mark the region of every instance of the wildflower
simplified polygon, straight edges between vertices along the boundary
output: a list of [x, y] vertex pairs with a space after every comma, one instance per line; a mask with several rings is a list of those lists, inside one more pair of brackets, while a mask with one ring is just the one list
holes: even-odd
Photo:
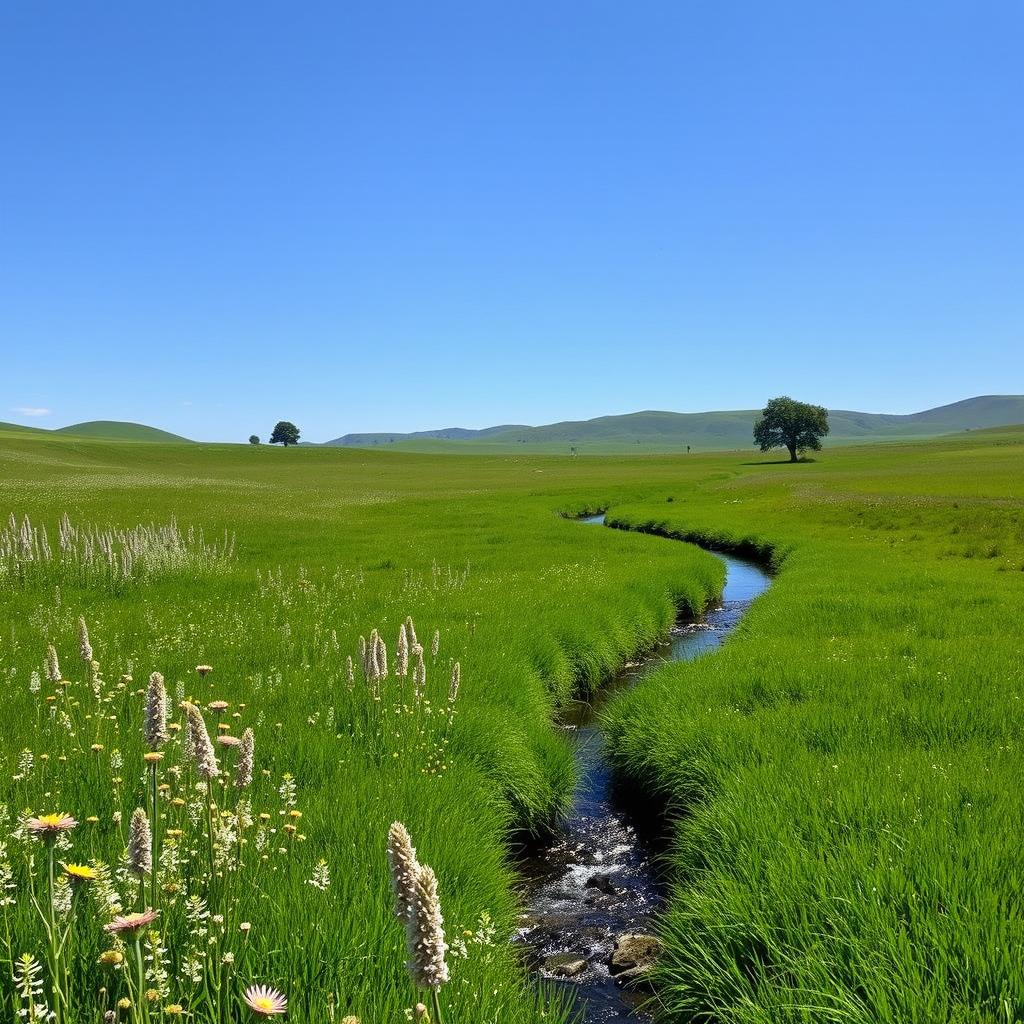
[[145, 997], [148, 1002], [155, 1002], [160, 996], [159, 990], [152, 988], [146, 990]]
[[159, 751], [150, 751], [143, 754], [143, 759], [146, 763], [155, 764], [163, 760], [164, 754]]
[[164, 1005], [164, 1012], [170, 1016], [181, 1016], [184, 1012], [184, 1008], [182, 1004], [176, 1003], [173, 1003]]
[[221, 700], [216, 700], [208, 703], [207, 706], [209, 710], [218, 711], [226, 710], [229, 706], [228, 702]]
[[308, 884], [321, 891], [325, 891], [329, 888], [331, 883], [328, 865], [326, 861], [322, 859], [317, 862], [313, 870], [312, 877], [308, 880]]
[[416, 1021], [418, 1022], [427, 1020], [427, 1008], [425, 1004], [421, 1003], [417, 1003], [414, 1009], [414, 1016]]
[[431, 647], [431, 658], [436, 661], [439, 652], [440, 638], [440, 633], [438, 629], [435, 629], [432, 640]]
[[361, 1024], [361, 1021], [359, 1017], [353, 1015], [349, 1015], [342, 1018], [341, 1024]]
[[244, 934], [248, 934], [251, 930], [252, 926], [251, 923], [246, 921], [239, 924], [239, 930]]
[[235, 785], [237, 789], [246, 788], [252, 783], [254, 763], [254, 734], [252, 728], [247, 728], [243, 733], [240, 741], [236, 770]]
[[125, 955], [119, 950], [113, 949], [103, 951], [98, 958], [97, 963], [102, 966], [115, 968], [121, 966], [125, 960]]
[[61, 812], [30, 818], [27, 823], [28, 832], [45, 841], [54, 841], [59, 834], [71, 830], [77, 825], [77, 821], [71, 815]]
[[418, 986], [436, 991], [450, 978], [445, 956], [448, 948], [445, 939], [435, 873], [428, 865], [420, 865], [414, 888], [412, 910], [407, 922], [407, 940], [410, 959], [407, 965], [414, 982]]
[[139, 876], [150, 874], [152, 870], [152, 836], [149, 821], [145, 812], [142, 808], [136, 808], [132, 815], [130, 826], [129, 842], [126, 854], [126, 865], [129, 871]]
[[99, 879], [99, 872], [92, 866], [73, 863], [63, 863], [62, 861], [61, 865], [70, 881], [74, 885], [82, 885]]
[[397, 677], [404, 678], [408, 672], [408, 656], [409, 650], [406, 630], [404, 623], [400, 626], [397, 643], [395, 673]]
[[346, 656], [346, 669], [347, 685], [350, 690], [354, 687], [354, 667], [351, 655]]
[[211, 665], [201, 664], [196, 666], [195, 671], [201, 676], [199, 677], [204, 677], [208, 674], [214, 670]]
[[93, 660], [93, 651], [89, 639], [88, 629], [84, 617], [79, 616], [78, 621], [78, 631], [80, 647], [80, 654], [82, 661], [87, 664], [91, 664]]
[[167, 726], [168, 700], [163, 676], [158, 672], [153, 672], [150, 676], [145, 705], [144, 737], [147, 744], [153, 751], [159, 748], [168, 738]]
[[48, 644], [46, 651], [45, 668], [47, 680], [55, 684], [61, 680], [61, 674], [56, 650], [53, 644]]
[[132, 1000], [127, 997], [123, 997], [118, 1000], [116, 1005], [119, 1010], [129, 1010], [132, 1006]]
[[159, 911], [154, 909], [148, 909], [143, 912], [115, 916], [113, 920], [105, 926], [105, 930], [112, 934], [134, 936], [142, 929], [154, 922], [159, 915]]
[[412, 617], [408, 616], [406, 620], [406, 627], [408, 639], [411, 647], [415, 647], [418, 642], [413, 622]]
[[449, 694], [448, 698], [450, 703], [454, 703], [457, 697], [460, 684], [460, 664], [457, 660], [453, 665], [449, 690]]
[[421, 700], [424, 692], [426, 679], [426, 672], [422, 646], [416, 645], [414, 652], [416, 659], [416, 664], [414, 668], [413, 676], [415, 695], [417, 703]]
[[104, 748], [103, 744], [97, 743], [93, 743], [90, 748], [92, 752], [101, 752]]
[[387, 647], [378, 632], [376, 635], [376, 644], [374, 654], [377, 672], [377, 678], [382, 679], [386, 678], [388, 674], [388, 664]]
[[387, 853], [391, 871], [392, 888], [395, 899], [395, 913], [397, 918], [404, 923], [410, 919], [415, 897], [414, 892], [419, 866], [415, 849], [412, 843], [411, 837], [404, 825], [396, 821], [390, 826], [387, 848]]
[[258, 1015], [264, 1016], [281, 1015], [287, 1011], [287, 1000], [285, 996], [272, 987], [261, 985], [254, 985], [245, 990], [244, 1000], [251, 1010]]
[[217, 743], [226, 747], [239, 747], [242, 742], [240, 738], [232, 735], [223, 734], [217, 736]]
[[184, 702], [183, 707], [189, 729], [189, 735], [198, 774], [208, 781], [219, 776], [220, 772], [214, 748], [207, 731], [205, 722], [199, 708], [192, 703]]

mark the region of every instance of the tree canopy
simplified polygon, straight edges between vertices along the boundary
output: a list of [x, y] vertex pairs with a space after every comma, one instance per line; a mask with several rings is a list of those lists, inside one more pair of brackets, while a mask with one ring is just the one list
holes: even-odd
[[260, 439], [258, 435], [252, 434], [249, 438], [249, 443], [252, 445], [260, 445]]
[[754, 427], [753, 435], [762, 452], [777, 447], [784, 447], [789, 451], [791, 463], [797, 461], [799, 452], [807, 450], [821, 451], [821, 438], [829, 434], [828, 411], [824, 407], [800, 402], [782, 395], [769, 401]]
[[275, 444], [281, 443], [286, 447], [293, 444], [298, 444], [300, 436], [299, 428], [294, 424], [288, 421], [279, 421], [274, 428], [268, 443]]

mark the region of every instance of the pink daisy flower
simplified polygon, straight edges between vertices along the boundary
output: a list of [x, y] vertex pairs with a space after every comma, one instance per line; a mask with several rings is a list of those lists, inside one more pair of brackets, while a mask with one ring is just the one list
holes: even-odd
[[113, 920], [105, 926], [105, 930], [114, 934], [120, 934], [133, 935], [156, 920], [159, 915], [159, 910], [149, 909], [144, 912], [119, 916], [115, 916]]
[[253, 1012], [262, 1016], [282, 1015], [286, 1013], [287, 1007], [287, 1000], [285, 996], [272, 987], [263, 985], [252, 985], [244, 992], [244, 1001]]

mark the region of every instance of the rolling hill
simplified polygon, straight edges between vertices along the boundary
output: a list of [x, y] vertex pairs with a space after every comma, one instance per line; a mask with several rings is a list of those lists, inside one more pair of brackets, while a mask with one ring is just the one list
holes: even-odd
[[[564, 451], [567, 446], [590, 452], [683, 450], [748, 449], [753, 447], [751, 432], [759, 410], [740, 410], [696, 413], [649, 411], [541, 426], [498, 426], [477, 430], [451, 428], [407, 434], [400, 433], [348, 434], [325, 443], [329, 446], [368, 448], [386, 446], [407, 450], [436, 451], [480, 450], [507, 451], [527, 449], [539, 451]], [[1024, 422], [1024, 396], [982, 396], [912, 414], [884, 414], [830, 409], [830, 443], [923, 438], [969, 430]]]
[[137, 442], [182, 443], [193, 443], [187, 438], [143, 424], [118, 421], [94, 420], [52, 429], [42, 428], [9, 423], [0, 423], [0, 432], [29, 433], [39, 435], [65, 435], [110, 440], [119, 440]]

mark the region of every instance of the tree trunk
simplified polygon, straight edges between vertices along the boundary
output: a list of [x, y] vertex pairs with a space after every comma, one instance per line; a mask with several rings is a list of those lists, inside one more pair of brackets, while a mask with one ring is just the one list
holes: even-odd
[[798, 460], [796, 447], [792, 445], [787, 445], [790, 455], [790, 462], [793, 463], [797, 462]]

